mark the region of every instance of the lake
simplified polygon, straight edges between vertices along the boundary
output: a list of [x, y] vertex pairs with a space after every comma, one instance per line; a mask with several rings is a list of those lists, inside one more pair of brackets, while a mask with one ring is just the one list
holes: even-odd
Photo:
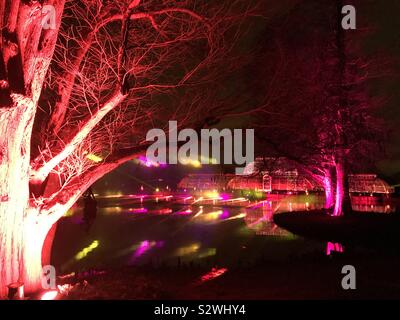
[[[327, 244], [301, 238], [277, 227], [272, 221], [273, 214], [278, 212], [304, 210], [323, 207], [323, 196], [311, 195], [275, 195], [264, 201], [238, 205], [233, 204], [221, 205], [193, 203], [179, 204], [176, 197], [166, 196], [123, 196], [98, 198], [98, 215], [88, 233], [82, 224], [82, 208], [77, 205], [59, 222], [52, 250], [52, 264], [62, 273], [85, 270], [93, 268], [97, 269], [137, 265], [145, 266], [216, 265], [227, 267], [249, 265], [262, 261], [277, 261], [307, 255], [325, 255]], [[353, 208], [362, 211], [371, 210], [377, 212], [388, 213], [395, 210], [394, 205], [373, 197], [362, 197], [353, 203]]]

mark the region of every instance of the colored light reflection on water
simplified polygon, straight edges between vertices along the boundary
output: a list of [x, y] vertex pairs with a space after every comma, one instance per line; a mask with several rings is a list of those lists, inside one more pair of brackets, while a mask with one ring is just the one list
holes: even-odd
[[88, 255], [88, 253], [92, 252], [94, 249], [98, 247], [99, 243], [99, 241], [95, 240], [88, 246], [83, 249], [77, 254], [76, 254], [75, 258], [76, 260], [80, 260], [84, 258]]
[[212, 268], [212, 270], [201, 277], [201, 282], [204, 282], [209, 281], [221, 276], [229, 270], [226, 268], [222, 268], [216, 269], [218, 268]]
[[151, 242], [147, 240], [143, 240], [145, 241], [142, 241], [138, 248], [135, 251], [133, 256], [136, 258], [142, 256], [145, 252], [149, 250], [154, 246], [155, 246], [156, 242], [153, 241]]
[[205, 250], [201, 251], [202, 252], [198, 254], [197, 258], [200, 259], [207, 258], [213, 256], [215, 256], [217, 252], [217, 249], [215, 248], [206, 248]]
[[176, 212], [176, 214], [181, 215], [189, 215], [193, 214], [192, 208], [191, 210], [190, 208], [183, 211], [180, 211]]
[[218, 220], [223, 212], [222, 210], [216, 210], [218, 211], [213, 211], [208, 213], [204, 213], [200, 215], [195, 215], [196, 221], [207, 222], [212, 222]]
[[143, 207], [139, 208], [131, 208], [127, 210], [131, 213], [148, 213], [148, 209]]
[[340, 243], [336, 243], [328, 242], [326, 248], [326, 255], [328, 256], [332, 255], [333, 252], [342, 253], [344, 252], [344, 248], [343, 247]]
[[219, 218], [223, 220], [229, 218], [230, 215], [229, 210], [228, 210], [225, 208], [224, 208], [222, 213], [220, 214]]
[[[239, 260], [243, 261], [254, 260], [266, 256], [268, 260], [280, 256], [296, 256], [312, 250], [327, 253], [327, 243], [313, 242], [305, 246], [302, 239], [276, 226], [273, 222], [274, 214], [285, 211], [310, 210], [324, 207], [324, 195], [319, 197], [314, 194], [304, 195], [270, 195], [264, 200], [250, 203], [242, 202], [243, 198], [228, 199], [226, 206], [222, 204], [215, 205], [198, 203], [191, 205], [193, 198], [188, 199], [186, 203], [175, 202], [176, 197], [171, 201], [160, 201], [156, 204], [154, 196], [145, 195], [145, 202], [141, 203], [141, 196], [123, 196], [116, 198], [99, 199], [98, 215], [89, 233], [85, 233], [81, 225], [75, 223], [82, 215], [82, 208], [74, 208], [72, 215], [64, 218], [59, 224], [54, 245], [54, 264], [63, 266], [62, 272], [76, 271], [80, 268], [87, 268], [108, 266], [160, 264], [175, 265], [181, 256], [181, 263], [205, 264], [210, 268], [214, 260], [229, 268]], [[390, 211], [395, 210], [395, 203], [370, 197], [353, 198], [353, 208], [369, 209]], [[96, 244], [87, 246], [96, 239], [102, 245], [101, 250], [96, 250]], [[330, 252], [342, 250], [336, 245], [329, 245]], [[181, 199], [188, 198], [185, 194]], [[89, 254], [95, 249], [95, 254]], [[245, 246], [247, 250], [241, 250]]]
[[157, 241], [143, 240], [138, 244], [133, 246], [134, 250], [133, 254], [130, 260], [131, 263], [138, 258], [139, 258], [149, 251], [154, 248], [160, 248], [164, 245], [164, 241]]
[[192, 243], [192, 244], [182, 247], [180, 247], [176, 250], [175, 255], [176, 256], [180, 257], [194, 254], [195, 253], [200, 249], [201, 245], [200, 243]]

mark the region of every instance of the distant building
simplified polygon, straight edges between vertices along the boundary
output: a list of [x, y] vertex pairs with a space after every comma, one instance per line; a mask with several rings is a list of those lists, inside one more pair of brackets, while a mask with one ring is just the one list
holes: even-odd
[[293, 192], [303, 192], [313, 190], [318, 187], [305, 177], [301, 175], [296, 171], [289, 171], [287, 172], [274, 172], [270, 174], [261, 174], [250, 176], [236, 176], [230, 180], [227, 186], [228, 189], [237, 190], [258, 190], [267, 192], [271, 192], [275, 191], [282, 192], [286, 191]]
[[195, 190], [224, 190], [229, 182], [235, 175], [231, 174], [189, 174], [180, 181], [178, 185], [178, 189]]
[[383, 194], [394, 193], [394, 188], [390, 186], [387, 182], [379, 178], [378, 178], [376, 174], [351, 174], [348, 176], [349, 180], [349, 191], [352, 193], [364, 193], [379, 194]]
[[280, 192], [303, 192], [316, 189], [319, 187], [317, 184], [303, 175], [285, 158], [279, 157], [281, 158], [256, 158], [254, 162], [248, 164], [244, 170], [245, 175], [234, 177], [228, 184], [228, 189], [237, 190], [241, 189], [260, 190], [267, 192], [271, 192], [275, 191]]
[[[269, 192], [295, 192], [322, 191], [323, 187], [308, 176], [300, 172], [291, 162], [284, 158], [256, 158], [256, 160], [248, 165], [244, 170], [245, 175], [221, 174], [190, 174], [183, 178], [178, 185], [178, 189], [195, 190], [229, 190], [233, 191], [240, 190], [249, 190]], [[352, 193], [385, 194], [394, 192], [394, 188], [390, 187], [384, 180], [378, 178], [376, 174], [349, 174], [349, 190]]]

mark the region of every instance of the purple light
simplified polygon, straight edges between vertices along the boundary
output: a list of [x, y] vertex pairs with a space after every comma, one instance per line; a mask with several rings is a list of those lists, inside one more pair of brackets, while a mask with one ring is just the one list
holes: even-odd
[[151, 248], [151, 243], [147, 240], [143, 240], [140, 245], [136, 250], [134, 254], [135, 259], [136, 258], [141, 256], [147, 251]]
[[155, 248], [159, 248], [163, 246], [164, 245], [164, 241], [153, 241], [145, 240], [141, 242], [134, 252], [134, 253], [131, 259], [131, 262], [136, 259], [142, 256], [148, 251], [152, 248], [157, 247]]
[[218, 217], [223, 220], [224, 219], [225, 219], [229, 218], [230, 214], [229, 216], [229, 212], [226, 208], [225, 210], [224, 208], [223, 213]]
[[328, 256], [332, 254], [332, 252], [337, 252], [341, 253], [345, 250], [343, 250], [343, 246], [339, 243], [335, 243], [329, 242], [327, 244], [326, 251], [326, 255]]
[[230, 199], [230, 195], [225, 193], [221, 193], [223, 194], [220, 194], [220, 198], [222, 198], [222, 200], [226, 200]]
[[137, 160], [140, 164], [149, 168], [152, 167], [162, 167], [162, 168], [167, 166], [167, 164], [165, 163], [161, 163], [155, 162], [150, 160], [144, 156], [139, 156], [137, 159]]

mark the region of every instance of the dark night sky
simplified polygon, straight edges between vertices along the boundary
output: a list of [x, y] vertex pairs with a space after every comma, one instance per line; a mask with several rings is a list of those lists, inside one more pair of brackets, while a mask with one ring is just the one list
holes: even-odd
[[[345, 4], [355, 4], [357, 11], [357, 25], [360, 33], [366, 26], [372, 30], [365, 39], [365, 53], [381, 52], [393, 58], [394, 64], [392, 77], [387, 79], [379, 79], [371, 91], [390, 98], [380, 112], [387, 122], [391, 131], [390, 136], [386, 144], [386, 153], [377, 164], [379, 173], [386, 177], [390, 177], [392, 181], [400, 182], [400, 115], [399, 111], [400, 97], [399, 82], [400, 60], [396, 61], [400, 56], [400, 0], [366, 0], [352, 1], [344, 1]], [[108, 175], [96, 184], [98, 187], [116, 190], [125, 188], [131, 186], [137, 189], [138, 180], [147, 180], [157, 184], [156, 180], [159, 176], [164, 179], [170, 175], [176, 178], [182, 177], [188, 169], [171, 168], [167, 169], [152, 169], [148, 174], [144, 168], [139, 168], [130, 162]], [[255, 23], [249, 38], [245, 40], [248, 46], [257, 46], [259, 41], [264, 35], [265, 30], [271, 18], [287, 15], [296, 4], [299, 9], [302, 0], [284, 0], [277, 2], [272, 0], [264, 3], [267, 3], [264, 14], [267, 18]], [[246, 127], [245, 120], [234, 120], [235, 127], [241, 126]], [[227, 127], [232, 125], [232, 121], [224, 121], [218, 126]], [[310, 12], [304, 11], [305, 20]], [[335, 1], [333, 0], [321, 0], [325, 1]]]
[[[400, 1], [395, 0], [371, 1], [365, 1], [365, 5], [361, 6], [361, 10], [360, 14], [364, 13], [364, 6], [365, 6], [365, 15], [368, 19], [367, 22], [376, 27], [376, 32], [368, 40], [368, 48], [371, 50], [381, 50], [391, 55], [397, 60], [400, 56]], [[387, 120], [392, 130], [387, 146], [387, 154], [384, 159], [378, 163], [378, 168], [385, 174], [391, 176], [395, 175], [397, 182], [400, 182], [400, 107], [399, 73], [400, 75], [399, 59], [394, 69], [395, 77], [390, 81], [382, 81], [378, 88], [380, 90], [391, 98], [382, 112], [384, 116]]]

